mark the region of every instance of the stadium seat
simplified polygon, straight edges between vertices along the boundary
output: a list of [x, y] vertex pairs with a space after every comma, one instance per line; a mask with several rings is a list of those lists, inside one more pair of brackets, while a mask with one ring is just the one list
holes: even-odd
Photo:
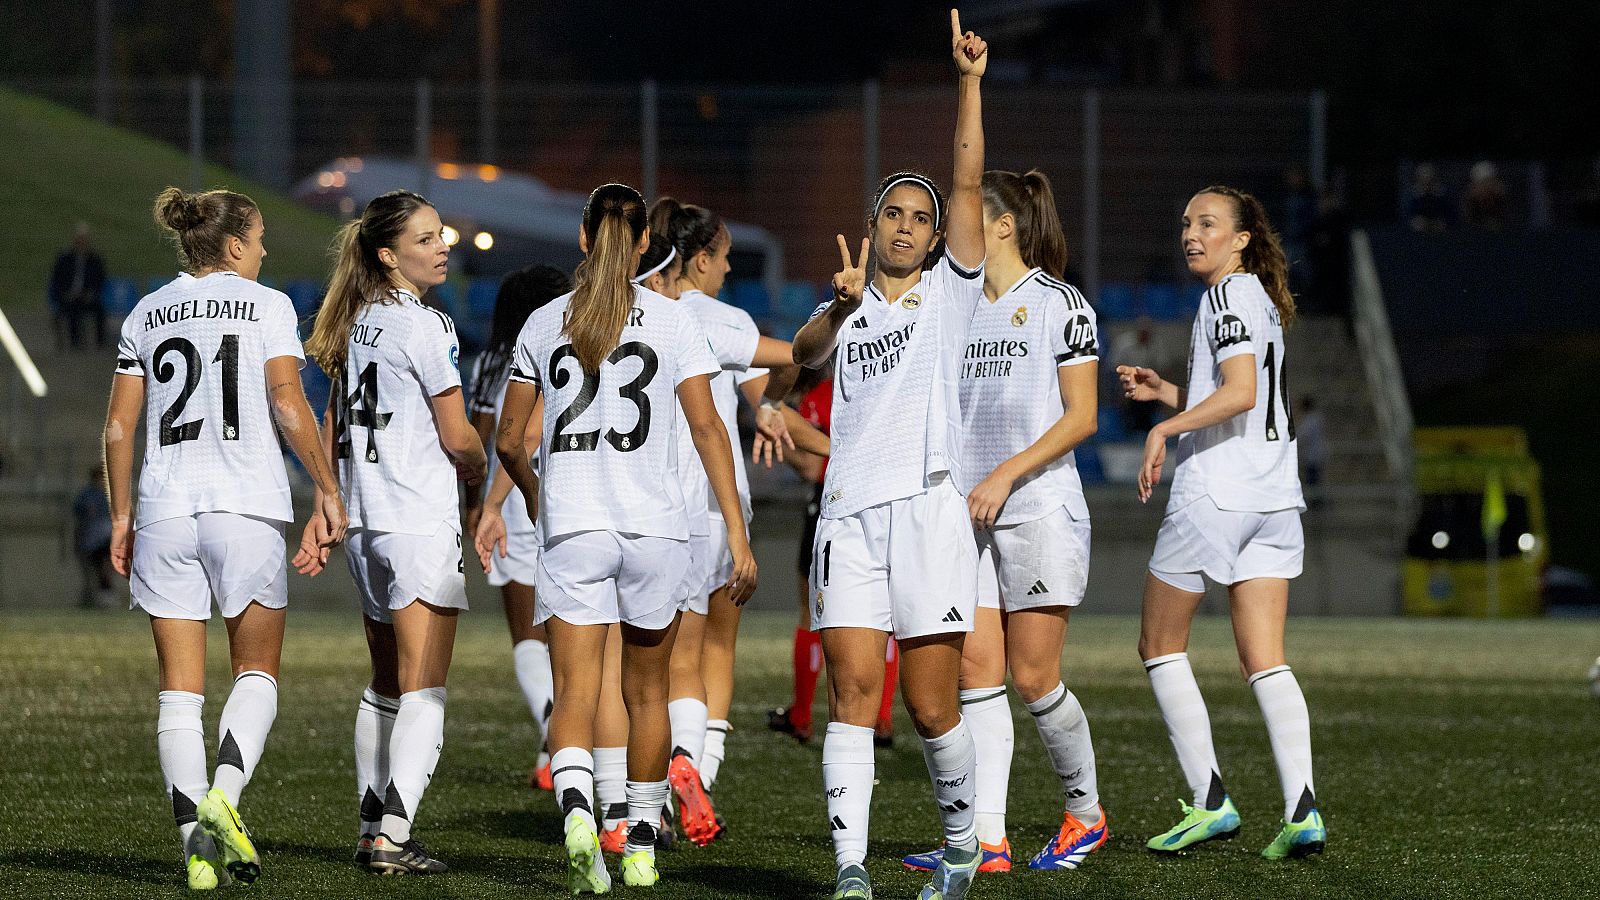
[[1177, 320], [1181, 318], [1181, 291], [1177, 286], [1165, 283], [1146, 284], [1142, 291], [1143, 312], [1156, 320]]
[[287, 281], [282, 290], [290, 299], [297, 315], [302, 318], [307, 318], [313, 315], [321, 301], [322, 295], [322, 287], [318, 282], [305, 279]]
[[108, 315], [115, 317], [126, 317], [142, 297], [135, 280], [127, 278], [108, 278], [105, 282], [102, 293], [102, 301]]
[[1131, 320], [1137, 316], [1133, 286], [1124, 283], [1116, 282], [1104, 282], [1101, 286], [1098, 299], [1097, 312], [1101, 318], [1114, 321]]

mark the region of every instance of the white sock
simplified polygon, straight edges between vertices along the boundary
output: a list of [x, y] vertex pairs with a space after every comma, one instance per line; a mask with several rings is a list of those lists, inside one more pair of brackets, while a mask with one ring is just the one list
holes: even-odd
[[627, 819], [627, 746], [613, 747], [596, 747], [592, 753], [595, 800], [598, 806], [597, 812], [602, 821], [602, 831], [610, 831], [619, 822]]
[[1181, 767], [1192, 791], [1195, 807], [1215, 809], [1225, 795], [1213, 745], [1209, 716], [1186, 653], [1177, 653], [1145, 660], [1144, 664]]
[[555, 795], [564, 820], [573, 813], [579, 814], [593, 830], [596, 825], [594, 811], [596, 778], [594, 757], [589, 751], [579, 747], [562, 747], [552, 755], [552, 778]]
[[442, 750], [445, 707], [447, 691], [445, 687], [431, 687], [401, 694], [390, 742], [390, 776], [385, 795], [381, 832], [401, 845], [410, 839], [411, 827]]
[[265, 743], [276, 716], [278, 695], [276, 679], [264, 672], [251, 670], [241, 673], [236, 679], [219, 721], [219, 746], [213, 786], [221, 789], [231, 804], [238, 807], [243, 787], [247, 785], [264, 749]]
[[996, 686], [961, 690], [960, 695], [962, 710], [974, 742], [975, 754], [975, 826], [979, 842], [995, 845], [1004, 840], [1007, 797], [1014, 745], [1014, 726], [1004, 684]]
[[1091, 828], [1098, 823], [1100, 816], [1095, 757], [1088, 723], [1077, 697], [1061, 683], [1052, 691], [1026, 706], [1031, 713], [1054, 770], [1061, 779], [1066, 809]]
[[708, 716], [706, 703], [694, 698], [679, 698], [668, 703], [668, 713], [674, 754], [680, 749], [686, 752], [692, 762], [699, 768], [703, 760]]
[[629, 780], [625, 783], [628, 812], [628, 837], [625, 852], [629, 854], [642, 850], [654, 850], [655, 833], [662, 820], [662, 812], [671, 788], [667, 779], [653, 782], [640, 782]]
[[923, 754], [934, 789], [934, 798], [940, 810], [946, 844], [954, 848], [976, 850], [974, 807], [976, 802], [975, 765], [975, 745], [964, 716], [954, 728], [942, 735], [923, 739]]
[[389, 744], [399, 704], [399, 700], [379, 695], [369, 687], [364, 690], [358, 706], [355, 722], [355, 762], [361, 835], [375, 835], [380, 831], [383, 814], [383, 797], [389, 778]]
[[554, 689], [548, 645], [542, 641], [527, 639], [516, 643], [513, 648], [514, 671], [519, 685], [539, 729], [539, 742], [541, 747], [547, 738], [549, 717], [553, 708]]
[[165, 788], [186, 854], [190, 852], [197, 821], [197, 806], [209, 789], [207, 778], [207, 761], [202, 718], [204, 695], [182, 691], [160, 691], [158, 695], [157, 750]]
[[712, 790], [725, 755], [725, 744], [732, 725], [728, 720], [708, 720], [704, 745], [704, 758], [699, 767], [702, 784], [707, 792]]
[[1250, 676], [1248, 682], [1264, 715], [1284, 797], [1284, 822], [1296, 822], [1315, 806], [1309, 721], [1309, 714], [1301, 689], [1289, 666], [1283, 665], [1267, 669]]
[[830, 722], [827, 727], [823, 749], [823, 778], [837, 866], [862, 865], [866, 856], [871, 799], [875, 773], [873, 728]]

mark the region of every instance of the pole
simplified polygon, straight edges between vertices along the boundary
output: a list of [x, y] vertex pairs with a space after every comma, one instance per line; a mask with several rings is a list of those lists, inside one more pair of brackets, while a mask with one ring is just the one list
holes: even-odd
[[641, 185], [643, 197], [653, 203], [658, 191], [659, 115], [658, 83], [653, 79], [646, 79], [641, 82], [641, 162], [642, 172]]
[[1084, 93], [1083, 126], [1083, 218], [1082, 253], [1084, 286], [1091, 297], [1098, 298], [1100, 289], [1100, 250], [1101, 224], [1100, 201], [1100, 95], [1098, 90], [1091, 88]]
[[875, 190], [880, 176], [880, 150], [881, 84], [878, 79], [868, 79], [863, 83], [862, 100], [863, 135], [863, 186], [862, 197], [869, 202]]
[[499, 47], [498, 0], [480, 0], [479, 7], [480, 51], [479, 63], [480, 79], [479, 102], [480, 134], [480, 153], [482, 162], [492, 164], [497, 162], [497, 90]]
[[426, 196], [431, 180], [431, 109], [432, 105], [431, 82], [425, 78], [419, 78], [416, 83], [415, 112], [414, 154], [417, 171], [417, 191]]
[[192, 191], [200, 191], [205, 188], [204, 126], [204, 79], [197, 75], [189, 79], [189, 127], [190, 185]]
[[95, 0], [95, 55], [96, 71], [94, 105], [94, 117], [103, 124], [111, 120], [111, 85], [112, 13], [110, 0]]
[[1327, 124], [1328, 100], [1326, 92], [1320, 89], [1312, 92], [1310, 96], [1310, 123], [1309, 178], [1316, 191], [1320, 194], [1327, 184]]

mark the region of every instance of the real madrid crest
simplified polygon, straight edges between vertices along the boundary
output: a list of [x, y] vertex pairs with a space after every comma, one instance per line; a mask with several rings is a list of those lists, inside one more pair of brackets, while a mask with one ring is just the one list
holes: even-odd
[[1020, 327], [1026, 323], [1028, 316], [1026, 306], [1019, 306], [1011, 318], [1011, 322], [1013, 326]]
[[903, 307], [908, 310], [916, 310], [921, 304], [921, 299], [919, 294], [914, 292], [906, 295], [902, 298], [900, 302]]
[[819, 589], [816, 593], [815, 600], [815, 616], [820, 619], [823, 614], [824, 604], [823, 591]]

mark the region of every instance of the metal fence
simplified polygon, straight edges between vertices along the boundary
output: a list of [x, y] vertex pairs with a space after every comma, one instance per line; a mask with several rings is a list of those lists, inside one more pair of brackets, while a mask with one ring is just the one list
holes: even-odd
[[[299, 81], [292, 87], [292, 109], [275, 111], [236, 104], [236, 85], [195, 80], [111, 81], [103, 106], [112, 121], [191, 151], [197, 182], [203, 158], [248, 169], [258, 160], [276, 158], [252, 142], [282, 141], [290, 170], [246, 172], [281, 188], [339, 157], [368, 154], [434, 162], [490, 162], [534, 175], [557, 188], [584, 192], [607, 179], [636, 182], [649, 197], [668, 192], [767, 228], [783, 242], [789, 277], [826, 279], [835, 263], [833, 233], [860, 229], [869, 187], [886, 171], [914, 167], [948, 180], [955, 106], [950, 85], [752, 85], [502, 83], [488, 95], [474, 83]], [[1326, 167], [1326, 103], [1321, 95], [1204, 90], [1084, 89], [989, 84], [984, 95], [989, 166], [1000, 168], [1040, 168], [1052, 177], [1070, 244], [1074, 275], [1094, 298], [1101, 282], [1169, 281], [1178, 275], [1173, 235], [1183, 202], [1198, 186], [1233, 182], [1270, 199], [1290, 166], [1300, 167], [1319, 185]], [[36, 79], [15, 82], [15, 87], [90, 113], [98, 99], [93, 81]]]

